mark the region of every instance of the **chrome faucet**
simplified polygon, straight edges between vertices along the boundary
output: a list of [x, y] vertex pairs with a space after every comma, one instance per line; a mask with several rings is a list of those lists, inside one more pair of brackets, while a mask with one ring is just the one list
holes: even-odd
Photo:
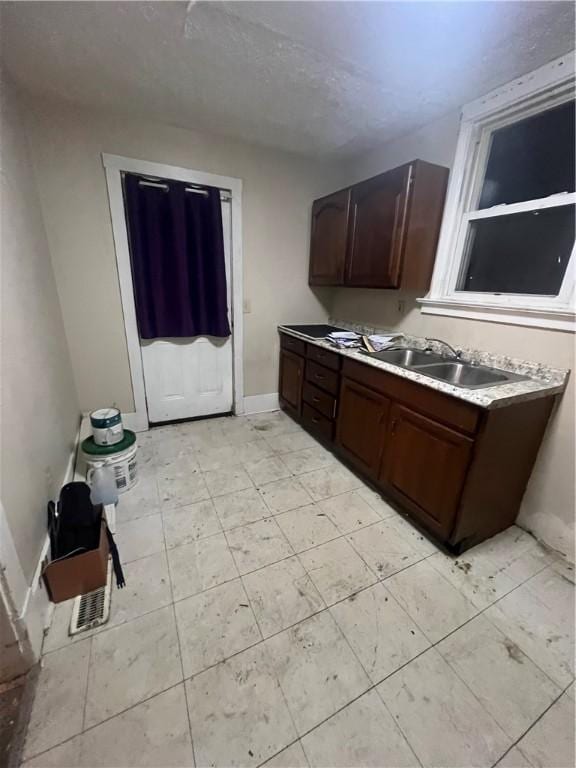
[[[458, 350], [452, 347], [450, 344], [443, 340], [437, 338], [431, 337], [425, 337], [426, 342], [436, 342], [441, 344], [448, 348], [456, 360], [460, 358], [462, 354], [462, 350]], [[431, 351], [431, 346], [427, 347], [427, 351]]]

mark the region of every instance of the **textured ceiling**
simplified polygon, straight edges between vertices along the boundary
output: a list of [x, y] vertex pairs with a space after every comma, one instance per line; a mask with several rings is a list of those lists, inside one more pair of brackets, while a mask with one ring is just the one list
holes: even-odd
[[574, 48], [574, 5], [570, 2], [499, 2], [38, 2], [2, 3], [2, 53], [8, 69], [25, 88], [84, 105], [101, 107], [177, 125], [206, 130], [309, 155], [349, 157], [424, 124], [502, 84]]

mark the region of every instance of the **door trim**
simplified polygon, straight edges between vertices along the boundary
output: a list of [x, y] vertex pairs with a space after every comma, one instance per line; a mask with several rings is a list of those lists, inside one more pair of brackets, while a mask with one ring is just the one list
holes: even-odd
[[123, 415], [127, 427], [137, 431], [147, 431], [148, 423], [143, 369], [137, 324], [128, 239], [122, 190], [121, 172], [127, 172], [155, 176], [194, 184], [211, 186], [231, 191], [232, 236], [231, 251], [232, 304], [231, 308], [233, 359], [233, 411], [238, 415], [244, 412], [243, 359], [243, 312], [242, 201], [242, 180], [194, 170], [110, 154], [102, 153], [102, 161], [105, 170], [125, 330], [135, 411]]

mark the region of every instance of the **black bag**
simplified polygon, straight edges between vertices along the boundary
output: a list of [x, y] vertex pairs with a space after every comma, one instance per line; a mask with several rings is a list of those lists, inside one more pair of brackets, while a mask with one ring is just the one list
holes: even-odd
[[[67, 483], [61, 490], [60, 497], [57, 507], [52, 501], [48, 505], [48, 526], [52, 561], [77, 555], [89, 550], [95, 549], [99, 546], [101, 522], [103, 511], [102, 505], [93, 505], [90, 499], [90, 487], [84, 482]], [[111, 532], [106, 524], [107, 537], [118, 589], [124, 587], [125, 582], [118, 551]]]

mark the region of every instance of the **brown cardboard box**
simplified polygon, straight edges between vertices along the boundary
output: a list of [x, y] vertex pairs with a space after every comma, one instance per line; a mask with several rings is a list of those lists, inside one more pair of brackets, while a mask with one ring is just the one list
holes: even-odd
[[55, 603], [59, 603], [69, 599], [92, 591], [106, 585], [107, 579], [107, 571], [109, 552], [105, 518], [101, 525], [99, 547], [95, 549], [64, 559], [54, 561], [45, 566], [42, 573], [43, 578], [50, 600]]

